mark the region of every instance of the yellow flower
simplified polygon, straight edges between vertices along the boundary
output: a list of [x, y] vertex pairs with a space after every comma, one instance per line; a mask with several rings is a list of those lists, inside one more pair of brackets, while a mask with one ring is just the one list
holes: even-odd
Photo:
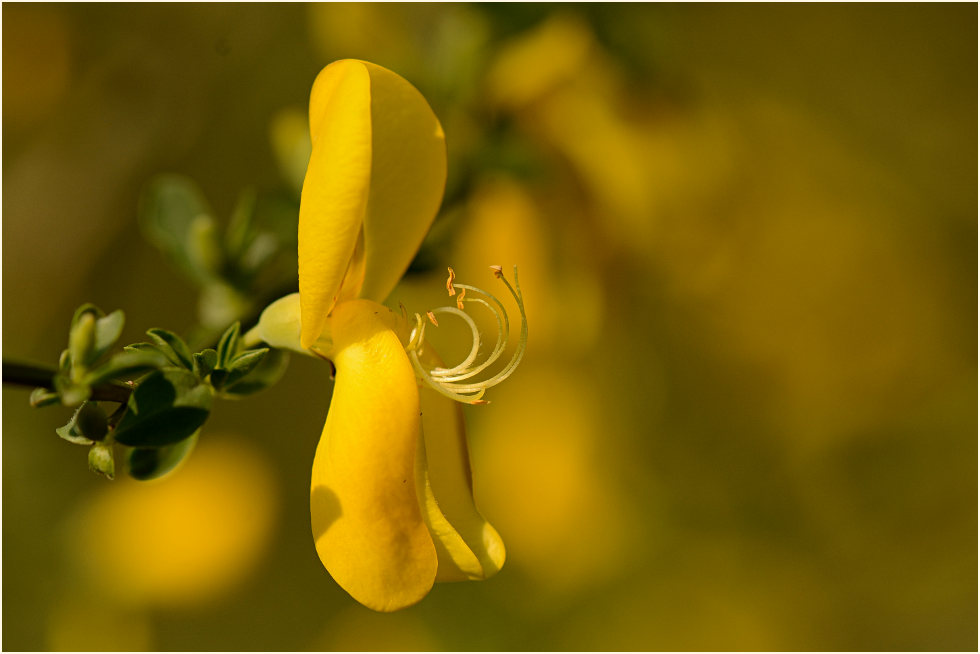
[[[441, 203], [446, 174], [445, 141], [440, 123], [420, 93], [397, 74], [365, 61], [342, 60], [325, 67], [313, 85], [310, 104], [312, 152], [303, 187], [299, 223], [299, 293], [278, 300], [265, 310], [254, 336], [274, 346], [290, 348], [331, 360], [337, 369], [333, 397], [313, 464], [311, 491], [312, 528], [319, 558], [338, 584], [366, 607], [389, 612], [415, 603], [427, 594], [435, 581], [483, 580], [499, 571], [506, 555], [499, 535], [476, 509], [460, 402], [481, 403], [484, 391], [510, 375], [522, 356], [526, 340], [526, 324], [520, 290], [511, 286], [498, 267], [492, 267], [517, 302], [522, 317], [520, 345], [509, 362], [487, 380], [474, 381], [480, 374], [496, 368], [511, 329], [503, 305], [486, 291], [454, 282], [451, 271], [447, 289], [457, 302], [410, 319], [404, 309], [399, 315], [381, 304], [405, 271], [423, 239]], [[473, 333], [472, 352], [458, 365], [446, 369], [425, 338], [427, 321], [437, 326], [437, 315], [451, 315], [463, 321]], [[491, 311], [498, 321], [497, 342], [485, 362], [477, 363], [482, 339], [475, 322], [463, 309], [474, 302]]]

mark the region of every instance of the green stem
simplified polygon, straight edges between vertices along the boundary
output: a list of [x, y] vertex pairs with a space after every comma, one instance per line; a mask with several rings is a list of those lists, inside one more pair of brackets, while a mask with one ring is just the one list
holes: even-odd
[[[57, 370], [48, 366], [14, 362], [3, 359], [2, 364], [2, 383], [30, 389], [41, 387], [54, 390], [54, 377]], [[92, 388], [91, 400], [126, 403], [131, 393], [131, 389], [126, 386], [109, 383], [105, 383]]]

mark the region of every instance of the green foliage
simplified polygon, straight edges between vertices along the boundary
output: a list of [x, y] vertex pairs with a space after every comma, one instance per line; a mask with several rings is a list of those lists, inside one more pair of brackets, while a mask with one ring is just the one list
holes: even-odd
[[[122, 332], [124, 317], [120, 310], [107, 315], [96, 306], [85, 303], [74, 313], [69, 332], [69, 347], [63, 351], [49, 388], [36, 388], [30, 397], [33, 407], [61, 403], [76, 409], [69, 421], [55, 432], [70, 443], [90, 446], [89, 465], [95, 471], [111, 479], [116, 474], [112, 448], [115, 443], [126, 449], [125, 468], [136, 479], [153, 479], [168, 473], [189, 453], [210, 413], [213, 397], [239, 398], [269, 387], [280, 379], [289, 360], [285, 353], [264, 348], [245, 349], [238, 321], [225, 330], [215, 347], [194, 352], [178, 334], [158, 327], [147, 330], [149, 341], [127, 345], [120, 351], [109, 354]], [[118, 408], [108, 417], [103, 408], [105, 402], [114, 402]]]
[[181, 338], [172, 332], [161, 329], [155, 328], [147, 331], [147, 333], [162, 353], [175, 364], [188, 370], [193, 371], [195, 368], [193, 356], [187, 346]]
[[242, 351], [241, 332], [239, 323], [235, 323], [222, 335], [215, 353], [216, 363], [209, 377], [211, 385], [225, 397], [240, 397], [254, 393], [269, 387], [280, 379], [288, 362], [288, 357], [284, 352], [262, 348]]
[[224, 385], [221, 391], [223, 397], [232, 399], [251, 395], [272, 386], [280, 380], [288, 367], [289, 355], [286, 351], [278, 349], [270, 349], [255, 366], [250, 368], [249, 372], [233, 381]]
[[171, 368], [154, 372], [135, 388], [127, 403], [128, 409], [115, 430], [114, 437], [117, 442], [130, 446], [155, 447], [174, 444], [190, 436], [202, 426], [209, 416], [213, 391], [189, 371]]
[[138, 214], [139, 222], [145, 238], [167, 256], [171, 262], [193, 279], [206, 279], [209, 275], [188, 254], [188, 246], [192, 237], [192, 223], [200, 216], [210, 217], [212, 212], [203, 193], [191, 179], [177, 175], [161, 175], [149, 183], [141, 198]]
[[[263, 199], [252, 189], [243, 190], [224, 229], [216, 218], [203, 193], [193, 180], [179, 175], [161, 175], [147, 185], [140, 202], [139, 221], [147, 240], [163, 253], [169, 262], [199, 287], [198, 319], [208, 340], [232, 322], [246, 317], [259, 308], [264, 297], [281, 294], [283, 285], [293, 285], [292, 275], [284, 270], [295, 271], [295, 266], [283, 267], [283, 271], [276, 271], [273, 261], [286, 251], [293, 252], [296, 207], [283, 208], [282, 203]], [[289, 225], [289, 232], [284, 232], [283, 225]]]
[[125, 459], [128, 472], [131, 477], [143, 481], [156, 479], [170, 472], [186, 458], [193, 450], [199, 438], [200, 430], [197, 430], [189, 437], [172, 445], [160, 447], [140, 447], [129, 449]]
[[157, 351], [136, 349], [130, 350], [128, 346], [124, 351], [114, 354], [108, 361], [92, 370], [85, 378], [86, 383], [94, 386], [113, 379], [134, 378], [164, 366], [168, 362], [167, 358]]
[[44, 388], [35, 388], [32, 392], [30, 396], [29, 402], [31, 406], [37, 408], [60, 402], [60, 396], [57, 392]]
[[78, 418], [82, 410], [90, 404], [86, 401], [81, 404], [72, 416], [69, 422], [55, 430], [58, 435], [65, 440], [74, 444], [85, 445], [92, 445], [94, 440], [86, 436], [78, 425]]

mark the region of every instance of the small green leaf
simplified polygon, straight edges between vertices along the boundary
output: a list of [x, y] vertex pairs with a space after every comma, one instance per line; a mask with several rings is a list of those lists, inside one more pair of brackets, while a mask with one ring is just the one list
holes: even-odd
[[90, 397], [91, 393], [91, 389], [89, 385], [83, 382], [78, 383], [73, 381], [65, 374], [59, 373], [54, 376], [53, 381], [53, 385], [60, 396], [62, 404], [66, 406], [77, 406]]
[[71, 366], [70, 349], [64, 349], [61, 353], [59, 360], [59, 369], [64, 372], [70, 371]]
[[210, 374], [215, 368], [217, 364], [217, 360], [218, 356], [216, 350], [209, 348], [193, 355], [198, 367], [200, 376], [203, 378]]
[[257, 195], [254, 189], [249, 188], [243, 190], [240, 194], [225, 234], [225, 248], [232, 260], [237, 260], [245, 250], [254, 234], [254, 218], [257, 199]]
[[56, 403], [61, 399], [58, 393], [46, 388], [40, 387], [34, 389], [31, 393], [29, 400], [30, 405], [35, 408], [38, 408]]
[[269, 233], [264, 232], [257, 235], [248, 248], [242, 254], [240, 261], [240, 265], [243, 270], [250, 273], [258, 271], [270, 261], [279, 252], [279, 243], [275, 236]]
[[126, 458], [129, 475], [135, 479], [145, 481], [160, 478], [175, 469], [193, 450], [199, 438], [200, 430], [197, 430], [189, 437], [172, 445], [156, 448], [134, 448], [129, 451]]
[[286, 351], [279, 349], [272, 349], [268, 353], [248, 375], [235, 382], [224, 385], [221, 392], [224, 397], [235, 398], [247, 396], [263, 390], [277, 383], [284, 374], [289, 362], [289, 357]]
[[120, 310], [116, 310], [109, 314], [96, 320], [95, 327], [95, 333], [93, 361], [97, 360], [111, 348], [119, 338], [122, 332], [125, 321], [124, 313]]
[[84, 435], [78, 424], [78, 418], [84, 407], [90, 403], [84, 401], [73, 414], [69, 421], [63, 426], [55, 429], [56, 433], [62, 438], [74, 444], [85, 445], [91, 445], [94, 441]]
[[84, 312], [72, 326], [69, 337], [69, 347], [72, 375], [77, 380], [80, 375], [84, 374], [85, 368], [94, 360], [95, 330], [96, 319], [92, 313]]
[[167, 366], [169, 361], [154, 345], [149, 348], [127, 349], [114, 355], [105, 363], [91, 371], [83, 380], [89, 385], [94, 386], [108, 380], [117, 379], [132, 379], [148, 372]]
[[207, 214], [199, 214], [191, 221], [186, 237], [185, 251], [189, 262], [195, 269], [199, 277], [203, 279], [220, 276], [221, 271], [224, 261], [224, 256], [217, 234], [217, 227], [213, 218]]
[[141, 228], [146, 238], [166, 255], [180, 268], [193, 279], [200, 281], [201, 272], [188, 255], [186, 247], [192, 222], [200, 215], [212, 215], [206, 199], [197, 184], [189, 178], [176, 175], [161, 175], [153, 180], [146, 188], [141, 196], [138, 217]]
[[205, 422], [209, 415], [212, 398], [211, 389], [205, 384], [200, 384], [196, 376], [187, 371], [178, 369], [166, 369], [151, 374], [135, 388], [128, 402], [128, 410], [115, 430], [115, 440], [123, 444], [138, 447], [151, 447], [169, 445], [187, 438]]
[[96, 320], [105, 316], [105, 313], [95, 305], [91, 303], [85, 303], [77, 308], [70, 323], [72, 328], [76, 325], [83, 315], [90, 312]]
[[[267, 347], [261, 349], [249, 350], [239, 355], [225, 368], [220, 368], [212, 373], [211, 382], [216, 389], [221, 389], [237, 382], [249, 374], [261, 361], [265, 355], [270, 351]], [[223, 371], [227, 374], [215, 376], [215, 374]]]
[[236, 357], [228, 368], [230, 372], [237, 373], [241, 376], [249, 374], [262, 360], [270, 350], [269, 348], [259, 348], [257, 349], [247, 350]]
[[170, 352], [169, 348], [164, 349], [154, 343], [140, 342], [135, 343], [124, 346], [124, 351], [155, 352], [167, 358]]
[[194, 361], [190, 351], [182, 339], [174, 333], [167, 330], [154, 328], [147, 331], [147, 333], [158, 347], [175, 363], [189, 370], [194, 370]]
[[240, 348], [240, 322], [235, 322], [224, 332], [219, 341], [217, 349], [217, 363], [216, 368], [223, 369], [227, 369], [230, 363], [237, 355]]

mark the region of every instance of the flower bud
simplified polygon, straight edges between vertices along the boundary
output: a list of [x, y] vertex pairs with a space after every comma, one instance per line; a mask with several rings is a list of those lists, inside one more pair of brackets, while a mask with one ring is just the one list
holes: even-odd
[[89, 449], [88, 460], [89, 469], [106, 477], [111, 480], [114, 479], [114, 459], [112, 447], [104, 443], [97, 443]]
[[72, 367], [72, 381], [80, 381], [84, 375], [94, 349], [95, 341], [95, 331], [96, 319], [94, 314], [87, 312], [82, 314], [72, 327], [69, 338], [69, 354]]
[[104, 439], [108, 430], [107, 420], [104, 411], [94, 402], [87, 402], [80, 407], [75, 419], [78, 431], [87, 438], [94, 441], [100, 441]]

